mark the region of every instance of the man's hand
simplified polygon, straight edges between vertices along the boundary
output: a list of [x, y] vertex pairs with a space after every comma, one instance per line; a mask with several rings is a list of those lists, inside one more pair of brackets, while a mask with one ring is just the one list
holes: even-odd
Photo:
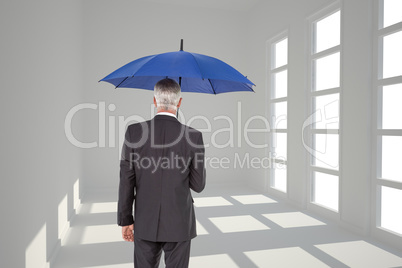
[[133, 232], [134, 226], [132, 223], [132, 225], [124, 226], [122, 228], [122, 236], [125, 241], [130, 242], [134, 242], [134, 236]]

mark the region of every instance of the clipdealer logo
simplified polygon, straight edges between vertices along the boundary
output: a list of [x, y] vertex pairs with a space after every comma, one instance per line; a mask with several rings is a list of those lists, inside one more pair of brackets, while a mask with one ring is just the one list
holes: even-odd
[[[127, 126], [132, 123], [143, 122], [155, 116], [155, 110], [152, 104], [150, 107], [150, 116], [145, 118], [139, 115], [133, 115], [127, 116], [109, 114], [116, 110], [116, 105], [110, 104], [106, 107], [106, 102], [99, 102], [98, 104], [92, 103], [84, 103], [76, 105], [69, 110], [65, 118], [64, 126], [65, 134], [69, 142], [76, 147], [84, 149], [99, 148], [116, 148], [116, 139], [118, 139], [118, 146], [120, 149], [124, 142], [124, 134]], [[197, 127], [202, 133], [210, 135], [210, 139], [204, 142], [205, 148], [212, 147], [220, 149], [227, 148], [241, 147], [243, 139], [247, 145], [253, 148], [259, 149], [268, 147], [267, 143], [255, 143], [251, 136], [254, 133], [269, 133], [271, 129], [270, 124], [266, 117], [259, 115], [255, 115], [249, 118], [243, 123], [241, 102], [237, 103], [237, 115], [234, 121], [231, 116], [223, 115], [215, 116], [212, 120], [203, 115], [196, 115], [187, 119], [180, 109], [179, 112], [179, 118], [182, 123], [190, 126], [197, 122], [202, 122], [206, 127], [201, 129]], [[85, 110], [90, 110], [97, 111], [98, 135], [97, 140], [86, 142], [82, 141], [75, 137], [72, 130], [73, 120], [77, 114], [85, 112]], [[252, 122], [258, 122], [264, 126], [261, 128], [251, 128]], [[223, 142], [219, 139], [219, 135], [227, 137]], [[213, 130], [213, 123], [215, 128], [217, 126], [224, 126]]]

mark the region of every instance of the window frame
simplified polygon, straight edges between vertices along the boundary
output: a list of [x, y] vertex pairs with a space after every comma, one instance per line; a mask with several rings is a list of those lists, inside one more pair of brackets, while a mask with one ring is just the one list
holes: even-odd
[[[309, 126], [306, 131], [307, 135], [303, 134], [303, 141], [311, 148], [313, 148], [315, 134], [334, 134], [338, 135], [338, 170], [314, 166], [313, 161], [314, 156], [309, 152], [307, 153], [308, 157], [307, 166], [307, 209], [311, 210], [334, 220], [339, 221], [341, 216], [342, 202], [341, 194], [342, 184], [342, 134], [342, 125], [343, 111], [342, 106], [343, 70], [342, 66], [343, 60], [343, 14], [342, 1], [336, 1], [307, 18], [307, 57], [307, 86], [306, 84], [307, 110], [311, 116], [314, 112], [315, 108], [313, 106], [315, 97], [323, 96], [333, 94], [339, 94], [339, 124], [338, 129], [316, 129]], [[332, 55], [339, 52], [340, 67], [339, 74], [339, 87], [315, 91], [314, 87], [314, 61], [321, 58]], [[316, 36], [315, 35], [315, 27], [317, 22], [330, 16], [340, 10], [340, 44], [315, 53], [314, 50]], [[338, 209], [336, 210], [314, 202], [314, 172], [319, 172], [327, 174], [338, 176]]]
[[[286, 167], [286, 171], [288, 171], [287, 159], [284, 161], [277, 159], [271, 157], [270, 153], [274, 152], [273, 143], [275, 133], [282, 133], [286, 134], [286, 143], [288, 146], [288, 124], [285, 129], [276, 129], [272, 122], [273, 108], [273, 104], [286, 102], [288, 105], [289, 83], [289, 37], [288, 30], [286, 29], [273, 37], [266, 42], [266, 89], [267, 87], [266, 103], [267, 103], [265, 112], [271, 127], [269, 132], [266, 137], [268, 146], [265, 154], [270, 157], [271, 165], [280, 164], [284, 164]], [[286, 97], [274, 98], [271, 97], [274, 89], [274, 82], [272, 78], [273, 75], [287, 70], [287, 92]], [[288, 172], [286, 174], [286, 192], [274, 187], [274, 166], [266, 170], [266, 185], [265, 187], [266, 191], [283, 198], [287, 198], [289, 189], [288, 176]], [[284, 40], [284, 39], [288, 39], [287, 52], [287, 63], [279, 67], [274, 67], [275, 52], [274, 48], [276, 44]], [[287, 119], [289, 108], [287, 104]], [[287, 155], [289, 150], [287, 149]]]

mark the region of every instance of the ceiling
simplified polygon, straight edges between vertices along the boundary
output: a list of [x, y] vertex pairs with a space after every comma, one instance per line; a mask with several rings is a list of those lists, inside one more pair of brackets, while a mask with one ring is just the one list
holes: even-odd
[[224, 10], [239, 11], [247, 11], [253, 7], [256, 3], [261, 0], [141, 0], [139, 1], [158, 3], [171, 4], [187, 6], [196, 7], [208, 8]]

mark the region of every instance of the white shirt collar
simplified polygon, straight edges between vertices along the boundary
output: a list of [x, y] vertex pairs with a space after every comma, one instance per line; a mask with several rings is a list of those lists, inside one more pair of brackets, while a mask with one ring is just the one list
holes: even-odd
[[166, 115], [171, 116], [175, 118], [177, 117], [173, 114], [169, 112], [159, 112], [155, 115]]

